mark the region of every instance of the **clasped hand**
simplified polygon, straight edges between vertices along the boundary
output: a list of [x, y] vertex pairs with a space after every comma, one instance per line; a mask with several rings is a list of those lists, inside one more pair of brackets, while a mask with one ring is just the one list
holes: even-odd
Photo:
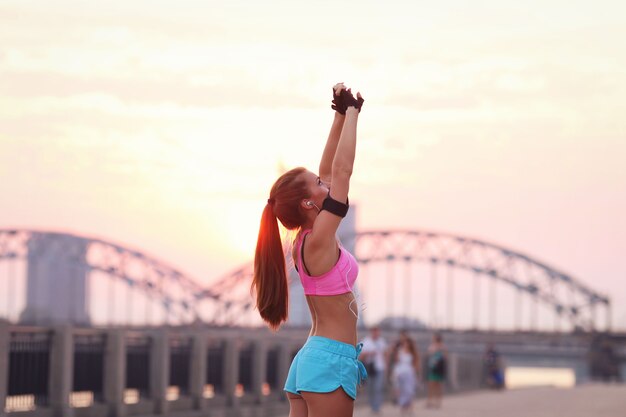
[[344, 116], [348, 107], [355, 107], [360, 113], [364, 100], [359, 91], [356, 98], [355, 98], [351, 92], [351, 89], [346, 89], [343, 83], [337, 83], [333, 88], [333, 98], [331, 108]]

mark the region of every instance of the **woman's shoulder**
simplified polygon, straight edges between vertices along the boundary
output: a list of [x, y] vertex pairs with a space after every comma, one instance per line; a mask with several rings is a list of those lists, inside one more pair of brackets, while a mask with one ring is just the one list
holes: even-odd
[[292, 253], [292, 257], [296, 265], [299, 258], [299, 249], [303, 242], [303, 238], [309, 233], [311, 232], [311, 229], [300, 229], [294, 236], [292, 242], [291, 249]]
[[303, 237], [312, 232], [312, 229], [300, 229], [296, 234], [294, 241], [297, 241], [302, 239]]
[[304, 238], [308, 236], [307, 235], [311, 233], [312, 229], [302, 229], [297, 232], [294, 237], [292, 243], [292, 245], [294, 249], [302, 245]]

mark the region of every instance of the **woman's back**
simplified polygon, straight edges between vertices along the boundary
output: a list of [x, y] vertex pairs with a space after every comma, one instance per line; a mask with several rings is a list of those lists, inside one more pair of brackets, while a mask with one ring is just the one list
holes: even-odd
[[350, 292], [345, 294], [330, 296], [306, 296], [307, 302], [311, 313], [312, 323], [311, 335], [322, 336], [350, 344], [355, 345], [357, 341], [357, 329], [356, 331], [357, 318], [351, 310], [351, 307], [356, 304], [354, 295]]
[[342, 248], [338, 254], [335, 266], [318, 277], [311, 276], [307, 272], [306, 262], [303, 257], [305, 241], [309, 231], [305, 230], [296, 239], [292, 254], [297, 269], [302, 282], [311, 315], [312, 323], [311, 335], [322, 336], [354, 345], [357, 340], [357, 333], [356, 328], [358, 313], [356, 299], [351, 289], [358, 272], [358, 267], [352, 255]]

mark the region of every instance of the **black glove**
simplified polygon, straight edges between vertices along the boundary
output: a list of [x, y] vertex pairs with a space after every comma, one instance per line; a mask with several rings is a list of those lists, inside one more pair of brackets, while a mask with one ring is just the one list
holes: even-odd
[[345, 89], [341, 89], [340, 95], [337, 95], [336, 92], [335, 88], [332, 89], [333, 93], [333, 98], [331, 108], [339, 113], [343, 115], [345, 115], [347, 106], [344, 103], [342, 99], [341, 94]]
[[340, 97], [341, 101], [345, 107], [344, 108], [344, 115], [346, 107], [355, 107], [360, 113], [364, 100], [362, 97], [356, 98], [351, 94], [351, 89], [345, 89], [340, 91]]

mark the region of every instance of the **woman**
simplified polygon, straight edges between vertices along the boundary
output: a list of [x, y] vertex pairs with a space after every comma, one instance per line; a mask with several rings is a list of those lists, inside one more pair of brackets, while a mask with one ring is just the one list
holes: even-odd
[[263, 320], [275, 331], [287, 319], [288, 305], [288, 284], [285, 259], [277, 219], [286, 229], [298, 231], [294, 241], [292, 256], [301, 280], [312, 320], [312, 329], [306, 343], [294, 358], [284, 388], [290, 403], [290, 417], [352, 416], [357, 386], [366, 376], [365, 367], [357, 360], [361, 346], [356, 346], [357, 305], [352, 289], [358, 273], [358, 266], [354, 257], [338, 243], [336, 236], [337, 228], [347, 212], [349, 184], [354, 165], [358, 116], [364, 100], [359, 93], [356, 98], [340, 83], [333, 87], [333, 107], [336, 111], [319, 167], [319, 176], [303, 168], [295, 168], [285, 173], [274, 183], [262, 215], [254, 262], [253, 288], [256, 292], [256, 305]]
[[447, 359], [447, 350], [442, 340], [442, 336], [436, 332], [433, 336], [433, 340], [428, 349], [428, 396], [426, 404], [426, 408], [441, 408], [443, 390], [443, 383], [445, 379]]
[[403, 331], [400, 336], [400, 340], [396, 343], [391, 357], [392, 369], [391, 375], [397, 404], [401, 409], [403, 414], [411, 412], [413, 400], [415, 396], [417, 387], [419, 373], [420, 369], [419, 364], [420, 362], [418, 350], [413, 340]]

